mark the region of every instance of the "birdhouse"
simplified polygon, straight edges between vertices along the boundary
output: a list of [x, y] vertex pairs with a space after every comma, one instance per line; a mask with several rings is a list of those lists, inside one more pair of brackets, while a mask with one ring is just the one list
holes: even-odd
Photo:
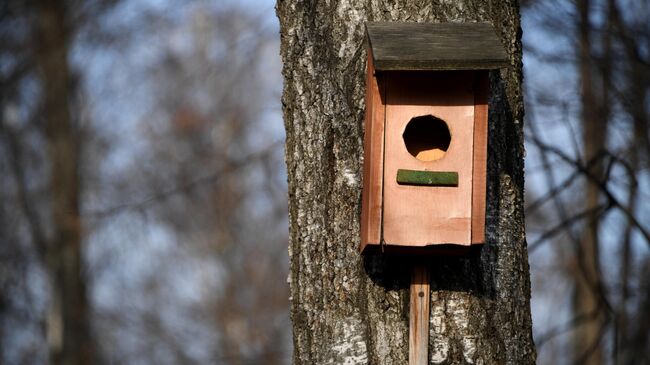
[[368, 47], [364, 152], [364, 167], [360, 251], [366, 252], [374, 248], [404, 252], [461, 252], [465, 248], [484, 243], [486, 203], [486, 164], [487, 154], [489, 70], [508, 66], [508, 57], [491, 25], [486, 23], [418, 24], [414, 23], [372, 22], [366, 24]]

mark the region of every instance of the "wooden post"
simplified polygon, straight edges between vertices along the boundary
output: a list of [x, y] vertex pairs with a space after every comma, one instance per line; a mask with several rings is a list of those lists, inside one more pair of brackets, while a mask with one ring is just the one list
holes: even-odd
[[409, 329], [409, 365], [426, 365], [428, 361], [428, 351], [430, 300], [430, 284], [429, 269], [427, 265], [422, 263], [417, 263], [413, 268], [410, 289], [410, 311], [409, 316], [410, 320]]

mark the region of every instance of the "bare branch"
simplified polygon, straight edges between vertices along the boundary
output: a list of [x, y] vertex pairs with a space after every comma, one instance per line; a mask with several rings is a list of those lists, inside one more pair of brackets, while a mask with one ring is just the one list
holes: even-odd
[[[140, 210], [145, 209], [149, 206], [155, 204], [172, 196], [189, 191], [207, 183], [214, 183], [222, 177], [226, 169], [222, 169], [205, 176], [195, 179], [189, 182], [155, 194], [136, 202], [120, 204], [105, 209], [94, 211], [83, 212], [81, 217], [96, 219], [101, 219], [130, 210]], [[241, 159], [233, 162], [228, 165], [227, 171], [231, 173], [246, 166], [252, 161], [266, 155], [270, 151], [274, 150], [280, 146], [284, 141], [280, 140], [271, 144], [262, 150], [248, 155]]]
[[529, 244], [528, 249], [530, 253], [534, 252], [542, 243], [558, 234], [562, 231], [565, 230], [573, 224], [595, 213], [601, 215], [607, 211], [612, 205], [606, 204], [601, 204], [594, 207], [589, 208], [563, 220], [557, 225], [548, 230], [537, 239], [533, 242]]
[[542, 148], [558, 156], [565, 162], [571, 165], [579, 171], [602, 191], [613, 206], [623, 212], [643, 236], [647, 244], [650, 245], [650, 233], [638, 220], [631, 211], [614, 196], [608, 188], [605, 181], [595, 175], [586, 167], [580, 162], [575, 160], [568, 156], [561, 150], [545, 143], [533, 136], [530, 136], [525, 139], [529, 140]]

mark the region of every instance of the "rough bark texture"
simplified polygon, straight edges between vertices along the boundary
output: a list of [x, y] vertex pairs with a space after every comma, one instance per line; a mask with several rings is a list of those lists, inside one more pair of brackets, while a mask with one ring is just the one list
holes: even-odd
[[408, 289], [412, 259], [376, 255], [363, 257], [358, 253], [363, 143], [365, 48], [363, 21], [488, 21], [494, 24], [510, 57], [510, 69], [491, 73], [492, 94], [489, 117], [487, 243], [479, 255], [467, 258], [431, 258], [427, 260], [431, 268], [431, 315], [429, 356], [431, 364], [493, 363], [530, 364], [536, 361], [531, 331], [529, 273], [524, 228], [523, 204], [523, 118], [520, 28], [517, 1], [387, 1], [330, 0], [317, 2], [278, 1], [277, 10], [281, 25], [281, 52], [284, 64], [283, 107], [287, 137], [286, 156], [289, 178], [291, 315], [294, 335], [294, 363], [302, 364], [406, 364], [408, 360]]

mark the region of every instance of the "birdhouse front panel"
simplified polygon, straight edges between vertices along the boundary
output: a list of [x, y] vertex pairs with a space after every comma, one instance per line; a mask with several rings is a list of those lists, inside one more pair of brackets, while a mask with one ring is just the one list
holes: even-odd
[[453, 243], [463, 245], [471, 244], [473, 148], [474, 136], [474, 73], [470, 71], [454, 71], [450, 72], [394, 72], [386, 74], [385, 149], [383, 176], [383, 239], [387, 245], [419, 246]]

